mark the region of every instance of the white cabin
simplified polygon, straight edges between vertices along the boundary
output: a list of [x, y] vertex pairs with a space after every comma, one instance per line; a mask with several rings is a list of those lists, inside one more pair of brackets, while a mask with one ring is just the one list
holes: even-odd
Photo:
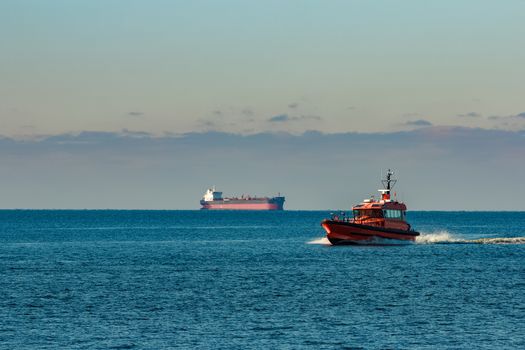
[[222, 200], [222, 192], [217, 191], [216, 192], [215, 187], [214, 187], [207, 190], [203, 197], [203, 200], [207, 202], [217, 200]]

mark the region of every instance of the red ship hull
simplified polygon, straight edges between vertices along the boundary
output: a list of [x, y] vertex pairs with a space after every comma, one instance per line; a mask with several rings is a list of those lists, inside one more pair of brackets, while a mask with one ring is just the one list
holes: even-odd
[[228, 203], [216, 204], [204, 203], [201, 209], [206, 210], [283, 210], [282, 204], [280, 205], [277, 203]]
[[285, 197], [280, 195], [275, 197], [262, 197], [252, 196], [231, 197], [223, 198], [222, 196], [222, 192], [217, 191], [213, 188], [208, 189], [200, 202], [202, 210], [267, 210], [283, 210], [283, 206], [285, 201]]
[[367, 244], [376, 243], [391, 244], [410, 243], [414, 241], [419, 234], [418, 232], [410, 230], [402, 230], [357, 224], [349, 222], [337, 220], [330, 220], [326, 219], [321, 224], [326, 231], [328, 240], [334, 245], [353, 244]]

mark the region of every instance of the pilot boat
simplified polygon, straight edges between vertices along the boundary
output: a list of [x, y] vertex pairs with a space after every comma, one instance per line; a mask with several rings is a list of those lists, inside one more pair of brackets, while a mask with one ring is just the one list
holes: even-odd
[[406, 220], [406, 205], [391, 198], [391, 191], [397, 180], [392, 178], [393, 172], [389, 169], [386, 174], [386, 178], [381, 180], [384, 188], [379, 190], [381, 196], [379, 200], [375, 200], [374, 198], [366, 199], [361, 203], [353, 207], [351, 216], [342, 211], [340, 214], [332, 214], [331, 218], [323, 220], [321, 224], [326, 231], [328, 240], [334, 245], [351, 244], [395, 244], [412, 243], [420, 234], [412, 229], [410, 225]]

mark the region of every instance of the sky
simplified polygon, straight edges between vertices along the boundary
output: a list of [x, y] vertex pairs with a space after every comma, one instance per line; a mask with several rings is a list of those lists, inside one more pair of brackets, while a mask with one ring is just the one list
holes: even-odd
[[[227, 194], [284, 192], [289, 209], [345, 208], [376, 191], [382, 169], [397, 168], [408, 204], [418, 209], [525, 210], [522, 202], [525, 155], [525, 44], [525, 1], [335, 1], [269, 1], [54, 0], [4, 0], [0, 2], [0, 172], [0, 208], [147, 208], [194, 209], [206, 187], [215, 184]], [[437, 189], [431, 199], [425, 195], [430, 182]]]

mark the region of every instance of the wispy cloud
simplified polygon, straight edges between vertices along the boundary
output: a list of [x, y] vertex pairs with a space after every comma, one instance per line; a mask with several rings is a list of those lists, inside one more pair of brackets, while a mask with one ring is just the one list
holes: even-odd
[[494, 120], [503, 119], [525, 119], [525, 112], [521, 112], [521, 113], [510, 115], [503, 116], [493, 115], [488, 117], [488, 119]]
[[281, 114], [274, 116], [268, 119], [268, 121], [273, 123], [276, 122], [286, 122], [291, 120], [291, 118], [286, 114]]
[[317, 115], [300, 115], [302, 116], [298, 117], [298, 120], [315, 120], [319, 121], [323, 119], [323, 118]]
[[[370, 140], [370, 144], [381, 148], [384, 142], [389, 143], [393, 141], [402, 148], [407, 145], [417, 142], [422, 144], [435, 142], [443, 148], [451, 146], [451, 143], [441, 144], [444, 139], [450, 140], [455, 139], [454, 144], [460, 145], [473, 144], [474, 139], [481, 144], [486, 143], [516, 145], [516, 139], [525, 144], [525, 131], [516, 132], [500, 130], [459, 127], [432, 126], [428, 128], [401, 132], [381, 133], [341, 133], [327, 134], [316, 131], [310, 131], [300, 135], [287, 134], [286, 138], [293, 144], [311, 141], [311, 138], [323, 139], [329, 148], [342, 141], [348, 145], [361, 144], [363, 140]], [[67, 141], [80, 142], [87, 145], [104, 143], [110, 146], [116, 141], [140, 144], [144, 140], [154, 140], [160, 143], [174, 144], [173, 142], [182, 144], [195, 143], [199, 144], [203, 140], [209, 140], [209, 142], [203, 143], [200, 148], [207, 149], [216, 147], [225, 140], [229, 140], [229, 144], [247, 145], [255, 142], [260, 145], [270, 146], [276, 138], [282, 141], [282, 133], [277, 134], [269, 132], [265, 132], [249, 135], [236, 134], [214, 131], [196, 132], [181, 134], [166, 133], [165, 136], [157, 136], [144, 131], [135, 131], [124, 129], [119, 132], [87, 131], [54, 135], [31, 141], [17, 141], [16, 139], [0, 136], [4, 140], [10, 140], [13, 145], [17, 144], [22, 148], [33, 145], [32, 151], [40, 150], [42, 145], [53, 145], [62, 144]], [[7, 151], [8, 148], [0, 148], [2, 152]], [[428, 135], [433, 135], [433, 139], [428, 139]]]
[[315, 115], [306, 115], [294, 116], [290, 116], [287, 114], [282, 114], [274, 116], [268, 119], [268, 122], [274, 123], [277, 122], [288, 122], [292, 121], [309, 120], [321, 120], [323, 119], [319, 116]]
[[299, 105], [297, 102], [293, 102], [293, 103], [288, 104], [288, 108], [292, 109], [296, 109]]
[[139, 138], [150, 138], [154, 136], [150, 133], [142, 131], [132, 131], [127, 129], [123, 129], [121, 133], [122, 136], [125, 136]]
[[135, 111], [130, 111], [132, 112], [128, 112], [129, 117], [130, 116], [134, 116], [136, 117], [140, 116], [143, 116], [144, 114], [143, 112]]
[[403, 124], [403, 125], [410, 126], [422, 127], [431, 126], [433, 125], [430, 121], [422, 119], [417, 119], [419, 120], [408, 121], [404, 123]]
[[457, 117], [464, 118], [480, 118], [482, 115], [480, 113], [474, 112], [468, 112], [470, 113], [462, 114], [457, 114]]

